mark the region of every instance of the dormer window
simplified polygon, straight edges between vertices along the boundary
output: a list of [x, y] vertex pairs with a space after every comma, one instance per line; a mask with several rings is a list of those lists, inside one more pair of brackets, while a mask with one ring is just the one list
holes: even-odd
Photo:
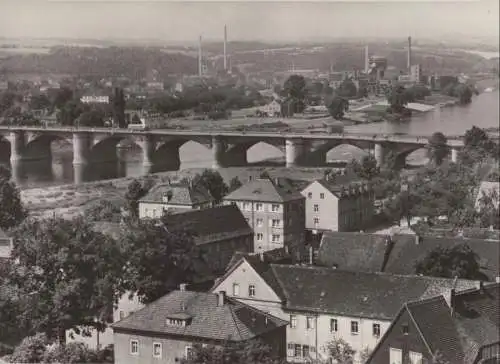
[[168, 318], [167, 321], [167, 325], [171, 326], [184, 327], [186, 326], [186, 324], [185, 320], [176, 319]]
[[183, 312], [180, 313], [172, 314], [167, 317], [166, 319], [166, 323], [168, 326], [177, 327], [185, 327], [189, 325], [192, 319], [192, 316], [187, 313]]

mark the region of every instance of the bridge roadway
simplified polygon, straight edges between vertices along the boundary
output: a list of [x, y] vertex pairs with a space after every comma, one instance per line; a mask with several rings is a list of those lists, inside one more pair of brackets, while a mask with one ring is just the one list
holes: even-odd
[[[50, 142], [58, 139], [66, 140], [73, 144], [73, 166], [82, 166], [107, 160], [116, 159], [116, 147], [121, 141], [128, 139], [140, 146], [143, 152], [143, 165], [148, 168], [156, 165], [164, 170], [177, 170], [180, 166], [179, 148], [187, 141], [194, 141], [205, 146], [212, 152], [214, 168], [247, 165], [247, 150], [256, 143], [263, 142], [275, 146], [284, 153], [287, 167], [300, 166], [318, 166], [325, 165], [327, 152], [340, 144], [349, 144], [371, 152], [380, 166], [389, 151], [395, 154], [397, 165], [404, 165], [406, 157], [412, 152], [428, 145], [428, 136], [395, 135], [360, 133], [335, 133], [244, 131], [231, 131], [218, 129], [206, 130], [153, 129], [145, 130], [110, 128], [60, 127], [0, 126], [0, 145], [5, 145], [0, 150], [0, 154], [7, 153], [5, 140], [10, 144], [10, 164], [28, 160], [49, 160], [51, 156]], [[451, 159], [456, 162], [458, 151], [465, 145], [460, 137], [448, 138], [447, 143], [451, 150]]]

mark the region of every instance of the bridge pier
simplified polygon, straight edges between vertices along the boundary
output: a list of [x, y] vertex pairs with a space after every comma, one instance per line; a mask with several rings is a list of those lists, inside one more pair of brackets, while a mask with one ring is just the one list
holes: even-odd
[[91, 151], [90, 134], [83, 132], [74, 132], [73, 135], [73, 165], [86, 165], [89, 163], [90, 151]]
[[137, 144], [141, 147], [142, 151], [142, 166], [143, 170], [141, 173], [145, 175], [151, 173], [152, 169], [154, 165], [154, 155], [156, 148], [156, 142], [153, 135], [144, 135], [137, 138]]
[[377, 163], [378, 168], [379, 167], [383, 164], [385, 156], [385, 152], [384, 147], [381, 143], [375, 143], [374, 148], [374, 157]]
[[305, 151], [305, 145], [304, 140], [300, 139], [287, 139], [285, 145], [286, 163], [286, 167], [291, 167], [300, 166], [303, 162]]
[[212, 150], [213, 161], [212, 168], [214, 169], [223, 168], [225, 163], [224, 162], [225, 153], [226, 149], [225, 141], [218, 136], [214, 136], [213, 138], [212, 136], [212, 146], [211, 150]]
[[10, 161], [13, 162], [22, 161], [25, 148], [25, 135], [23, 131], [12, 131], [7, 137], [10, 143]]

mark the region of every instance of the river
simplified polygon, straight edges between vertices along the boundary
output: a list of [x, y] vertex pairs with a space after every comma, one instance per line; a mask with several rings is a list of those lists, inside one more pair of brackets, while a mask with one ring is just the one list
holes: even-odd
[[[474, 125], [484, 128], [498, 127], [499, 115], [499, 93], [498, 89], [492, 92], [486, 92], [474, 97], [471, 105], [447, 107], [412, 117], [410, 121], [395, 123], [387, 122], [350, 126], [345, 129], [348, 131], [382, 133], [403, 133], [419, 135], [430, 135], [438, 130], [447, 135], [457, 135], [462, 134]], [[72, 156], [71, 147], [62, 152], [53, 152], [53, 163], [34, 162], [24, 163], [15, 170], [15, 181], [22, 188], [30, 188], [73, 183], [75, 179], [75, 174], [72, 164]], [[118, 153], [119, 157], [119, 162], [115, 164], [107, 164], [93, 165], [91, 169], [85, 172], [84, 180], [90, 181], [131, 176], [139, 176], [144, 173], [142, 165], [142, 152], [137, 146], [129, 149], [120, 149]], [[193, 142], [188, 142], [180, 148], [181, 169], [192, 168], [208, 168], [212, 165], [211, 155], [205, 147]], [[282, 157], [282, 153], [274, 147], [263, 143], [259, 143], [248, 150], [248, 162], [256, 162], [271, 158], [277, 158]], [[351, 159], [352, 148], [347, 147], [340, 154], [337, 149], [337, 156], [342, 154], [342, 159], [347, 160]], [[330, 160], [333, 155], [330, 151]]]

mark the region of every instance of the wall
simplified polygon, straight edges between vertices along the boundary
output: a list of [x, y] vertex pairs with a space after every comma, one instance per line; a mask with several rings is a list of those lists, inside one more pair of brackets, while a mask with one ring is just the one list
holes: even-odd
[[183, 209], [187, 210], [196, 209], [207, 208], [212, 207], [210, 203], [205, 204], [193, 205], [175, 205], [163, 203], [145, 202], [139, 202], [139, 218], [143, 219], [144, 218], [152, 218], [161, 217], [163, 214], [163, 210], [168, 208]]
[[[305, 228], [309, 230], [321, 230], [338, 231], [338, 198], [325, 188], [319, 182], [314, 182], [304, 189], [301, 193], [306, 198], [305, 202], [306, 210]], [[319, 224], [315, 226], [314, 221], [315, 217], [319, 218]], [[314, 205], [318, 205], [319, 209], [319, 212], [314, 212]], [[324, 193], [324, 199], [320, 198], [320, 193]], [[311, 194], [311, 198], [307, 197], [310, 192]]]
[[[366, 364], [385, 364], [389, 363], [389, 354], [390, 348], [403, 349], [403, 356], [408, 355], [409, 351], [417, 352], [423, 354], [424, 358], [430, 359], [426, 347], [425, 343], [424, 343], [407, 311], [404, 311], [395, 323], [379, 347], [371, 360]], [[403, 334], [403, 325], [408, 325], [409, 330], [407, 335]]]
[[205, 257], [210, 264], [210, 268], [215, 272], [219, 272], [223, 274], [233, 255], [236, 251], [241, 252], [253, 252], [253, 235], [251, 232], [250, 234], [234, 238], [201, 245], [201, 249]]

